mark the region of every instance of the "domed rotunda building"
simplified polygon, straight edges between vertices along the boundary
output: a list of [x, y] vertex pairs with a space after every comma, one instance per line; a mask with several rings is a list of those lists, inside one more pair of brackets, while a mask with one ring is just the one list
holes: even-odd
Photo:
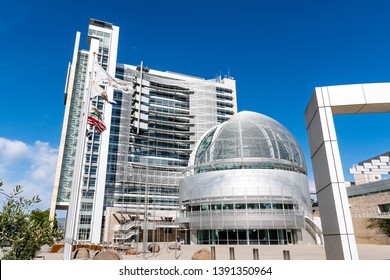
[[187, 229], [186, 240], [188, 244], [293, 244], [302, 242], [305, 235], [305, 217], [311, 217], [311, 205], [306, 166], [303, 154], [298, 144], [291, 133], [277, 121], [264, 115], [248, 111], [244, 111], [237, 114], [228, 121], [214, 127], [204, 134], [197, 143], [191, 155], [184, 177], [180, 183], [180, 211], [179, 223]]

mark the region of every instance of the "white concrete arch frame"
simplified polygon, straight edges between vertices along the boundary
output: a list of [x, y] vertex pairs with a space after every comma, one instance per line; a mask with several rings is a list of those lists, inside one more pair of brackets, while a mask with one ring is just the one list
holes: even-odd
[[360, 84], [320, 87], [315, 88], [314, 92], [305, 111], [306, 124], [317, 195], [320, 209], [326, 255], [327, 259], [344, 259], [348, 260], [359, 259], [358, 255], [345, 185], [343, 172], [333, 117], [336, 114], [390, 113], [390, 83], [373, 83], [371, 84]]

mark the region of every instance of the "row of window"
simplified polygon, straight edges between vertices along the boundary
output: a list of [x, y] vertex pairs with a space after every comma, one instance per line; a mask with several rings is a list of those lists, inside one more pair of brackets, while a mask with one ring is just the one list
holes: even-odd
[[[172, 133], [177, 132], [189, 132], [190, 130], [189, 126], [181, 126], [177, 125], [167, 125], [163, 124], [149, 123], [149, 129], [153, 128], [155, 129], [166, 130]], [[174, 126], [174, 130], [173, 127], [173, 126]]]
[[[150, 88], [152, 88], [156, 90], [159, 94], [162, 94], [161, 90], [165, 90], [168, 91], [164, 93], [168, 93], [173, 92], [173, 93], [177, 92], [186, 93], [190, 93], [191, 91], [189, 89], [169, 84], [164, 84], [152, 82], [150, 82]], [[165, 78], [164, 76], [163, 78]]]
[[268, 202], [264, 202], [262, 203], [241, 203], [219, 204], [210, 204], [212, 205], [206, 204], [192, 206], [188, 205], [186, 207], [187, 212], [188, 211], [194, 212], [203, 211], [228, 210], [232, 210], [234, 209], [239, 210], [243, 210], [247, 209], [251, 210], [258, 209], [272, 209], [287, 210], [298, 209], [298, 206], [291, 203], [280, 203]]
[[219, 94], [217, 92], [217, 100], [226, 101], [232, 101], [233, 99], [233, 97], [231, 96]]
[[96, 175], [97, 169], [97, 167], [93, 166], [92, 167], [86, 166], [83, 168], [85, 169], [84, 172], [85, 175]]
[[[149, 185], [148, 188], [148, 194], [155, 195], [162, 195], [162, 194], [166, 196], [176, 196], [178, 192], [178, 188], [177, 186], [171, 187], [161, 186], [157, 186]], [[121, 187], [117, 187], [116, 190], [115, 194], [118, 196], [125, 194], [144, 194], [146, 190], [146, 185], [138, 185], [134, 184], [134, 185], [127, 186], [125, 185]]]
[[230, 117], [218, 116], [217, 118], [217, 122], [220, 123], [222, 123], [230, 119]]
[[[162, 207], [167, 206], [177, 206], [178, 204], [178, 199], [160, 198], [153, 197], [149, 197], [147, 203], [149, 206], [153, 205]], [[116, 203], [121, 205], [125, 204], [129, 204], [133, 206], [137, 205], [141, 205], [144, 206], [145, 204], [145, 198], [143, 197], [125, 197], [121, 198], [116, 198]]]
[[184, 153], [178, 153], [158, 150], [151, 147], [152, 148], [145, 149], [133, 148], [131, 149], [132, 155], [137, 156], [147, 156], [160, 157], [168, 159], [173, 159], [186, 160], [186, 162], [189, 158], [189, 154], [188, 153], [182, 154]]
[[227, 101], [223, 102], [219, 101], [217, 101], [217, 107], [226, 108], [224, 107], [231, 108], [234, 106], [231, 102]]
[[232, 89], [228, 88], [216, 87], [216, 92], [219, 93], [232, 94], [233, 90], [232, 92]]
[[92, 145], [91, 143], [88, 143], [87, 146], [87, 152], [92, 152], [90, 151], [94, 152], [98, 152], [99, 150], [99, 145], [95, 144], [96, 145]]
[[302, 167], [298, 167], [290, 164], [277, 163], [257, 162], [249, 162], [245, 163], [238, 162], [234, 163], [222, 163], [197, 167], [195, 169], [195, 173], [204, 173], [214, 171], [224, 170], [241, 169], [273, 169], [291, 171], [306, 174], [306, 170]]
[[151, 104], [150, 109], [149, 107], [150, 111], [166, 113], [176, 115], [188, 115], [188, 110], [175, 109], [164, 107], [160, 107], [152, 105]]
[[78, 240], [82, 241], [83, 240], [89, 240], [90, 238], [90, 233], [91, 229], [89, 228], [79, 228], [78, 233]]
[[135, 156], [134, 158], [133, 156], [131, 162], [138, 163], [142, 163], [155, 166], [168, 167], [187, 167], [187, 161], [185, 160], [173, 160], [163, 159], [147, 158], [140, 156]]
[[184, 109], [189, 109], [189, 105], [187, 102], [183, 103], [183, 102], [170, 99], [171, 100], [155, 98], [151, 98], [150, 100], [150, 104], [159, 105], [175, 108]]
[[155, 138], [170, 139], [174, 141], [177, 140], [190, 140], [190, 136], [189, 135], [181, 134], [177, 134], [171, 131], [165, 131], [159, 130], [161, 131], [156, 131], [152, 130], [154, 131], [148, 131], [144, 133], [145, 136], [149, 136]]
[[94, 178], [83, 178], [83, 186], [86, 187], [92, 188], [95, 187], [96, 181], [96, 179]]
[[159, 141], [158, 138], [152, 139], [148, 139], [136, 138], [134, 142], [135, 145], [142, 145], [146, 147], [152, 147], [159, 148], [157, 147], [166, 148], [170, 148], [175, 149], [180, 148], [185, 149], [189, 149], [190, 145], [185, 142], [165, 141]]
[[258, 245], [285, 245], [287, 244], [294, 243], [296, 235], [294, 230], [288, 231], [284, 229], [217, 229], [212, 230], [198, 230], [197, 233], [198, 244], [223, 245], [227, 244]]
[[149, 118], [149, 120], [154, 121], [171, 122], [177, 124], [184, 124], [182, 125], [188, 124], [190, 123], [189, 119], [182, 119], [178, 120], [177, 118], [168, 116], [154, 115], [150, 115]]
[[217, 113], [218, 115], [227, 116], [225, 115], [230, 116], [231, 116], [235, 113], [231, 110], [233, 109], [227, 108], [217, 108]]

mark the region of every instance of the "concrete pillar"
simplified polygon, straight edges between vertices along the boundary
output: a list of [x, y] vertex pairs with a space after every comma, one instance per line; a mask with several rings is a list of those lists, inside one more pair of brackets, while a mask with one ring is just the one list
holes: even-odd
[[314, 176], [324, 238], [324, 242], [327, 259], [344, 259], [349, 260], [358, 259], [358, 255], [351, 216], [349, 209], [349, 204], [345, 186], [344, 177], [333, 118], [333, 114], [354, 114], [369, 113], [390, 112], [390, 83], [379, 83], [375, 84], [363, 84], [322, 87], [316, 88], [305, 111], [306, 124], [310, 148], [310, 154], [313, 167]]

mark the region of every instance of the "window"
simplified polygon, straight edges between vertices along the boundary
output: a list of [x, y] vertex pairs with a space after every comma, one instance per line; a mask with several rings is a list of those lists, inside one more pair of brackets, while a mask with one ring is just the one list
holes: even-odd
[[80, 228], [79, 230], [78, 239], [81, 240], [88, 240], [89, 238], [90, 233], [90, 229], [86, 228]]
[[208, 211], [209, 209], [209, 205], [207, 204], [202, 204], [201, 206], [201, 210], [204, 211]]
[[91, 216], [89, 215], [80, 215], [80, 224], [91, 224]]
[[239, 203], [235, 204], [235, 209], [246, 209], [246, 204], [244, 203]]
[[247, 205], [248, 209], [259, 209], [259, 204], [257, 203], [248, 203]]
[[82, 202], [81, 205], [80, 210], [83, 211], [92, 211], [93, 205], [92, 203]]
[[385, 213], [389, 214], [390, 212], [390, 203], [386, 204], [384, 204], [378, 205], [379, 213], [381, 214]]

